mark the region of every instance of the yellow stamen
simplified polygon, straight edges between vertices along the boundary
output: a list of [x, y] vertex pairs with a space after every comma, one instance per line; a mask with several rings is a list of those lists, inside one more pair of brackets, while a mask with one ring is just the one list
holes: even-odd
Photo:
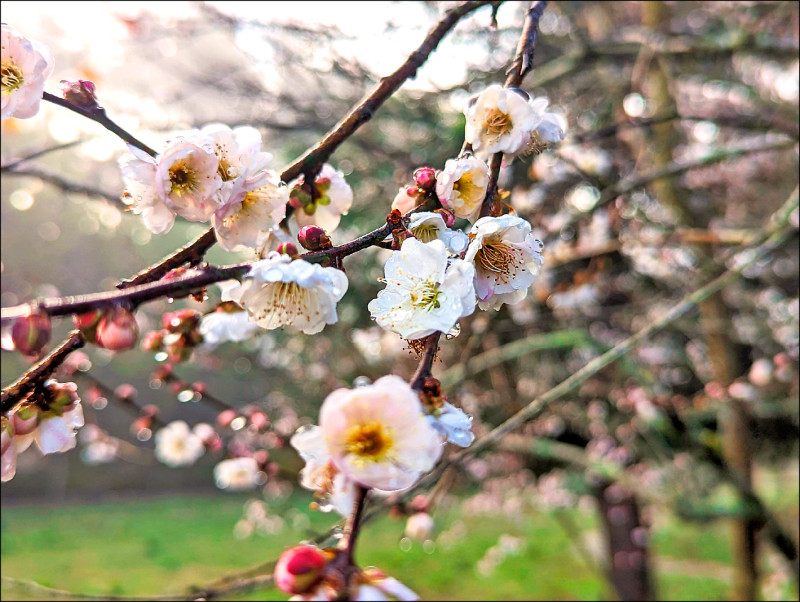
[[484, 123], [484, 128], [487, 134], [492, 137], [497, 138], [511, 131], [513, 126], [512, 120], [508, 114], [504, 113], [498, 109], [495, 108], [490, 110], [486, 116]]
[[196, 172], [190, 165], [183, 161], [179, 161], [169, 168], [171, 187], [170, 193], [180, 196], [193, 192], [198, 188], [199, 182]]
[[22, 71], [12, 62], [3, 62], [2, 65], [1, 71], [2, 93], [9, 94], [19, 88], [23, 84], [24, 80]]
[[436, 225], [423, 223], [411, 230], [415, 237], [422, 242], [427, 243], [437, 239], [437, 236], [439, 229]]
[[411, 307], [423, 309], [428, 311], [442, 307], [439, 300], [439, 295], [438, 284], [431, 279], [428, 279], [423, 282], [418, 283], [411, 291]]
[[522, 268], [522, 264], [521, 260], [511, 247], [499, 240], [484, 240], [481, 248], [477, 253], [475, 257], [475, 262], [476, 268], [485, 272], [490, 272], [502, 276], [504, 281], [507, 281], [506, 277], [514, 277], [518, 270]]
[[379, 462], [389, 453], [393, 445], [392, 437], [382, 423], [370, 422], [363, 424], [358, 424], [349, 428], [346, 434], [345, 452], [363, 461]]

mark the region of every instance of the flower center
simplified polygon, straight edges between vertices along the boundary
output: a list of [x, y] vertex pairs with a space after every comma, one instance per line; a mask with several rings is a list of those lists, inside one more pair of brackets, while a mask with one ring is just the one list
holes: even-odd
[[485, 118], [484, 127], [488, 135], [497, 138], [511, 131], [513, 126], [512, 120], [508, 114], [504, 113], [495, 107], [489, 111]]
[[434, 224], [423, 223], [411, 230], [415, 237], [422, 242], [427, 243], [437, 239], [439, 228]]
[[429, 311], [440, 308], [441, 306], [439, 299], [440, 292], [437, 284], [432, 279], [428, 279], [414, 286], [410, 293], [412, 307]]
[[358, 424], [350, 427], [346, 434], [345, 452], [354, 455], [359, 459], [376, 462], [381, 461], [392, 448], [393, 442], [390, 435], [381, 423], [371, 422], [363, 424]]
[[483, 192], [483, 188], [475, 184], [473, 180], [474, 176], [473, 172], [466, 172], [457, 180], [453, 186], [453, 189], [458, 192], [460, 197], [464, 202], [464, 204], [468, 206], [479, 200], [482, 201]]
[[198, 187], [198, 181], [195, 170], [185, 162], [179, 161], [169, 168], [169, 173], [171, 185], [171, 192], [180, 196], [191, 192]]
[[483, 244], [480, 250], [476, 253], [475, 260], [476, 267], [484, 271], [506, 276], [514, 276], [521, 265], [520, 259], [511, 247], [499, 240], [484, 240]]
[[249, 302], [250, 310], [256, 320], [259, 320], [263, 328], [274, 329], [283, 325], [294, 323], [296, 319], [302, 316], [310, 316], [313, 309], [316, 316], [320, 313], [310, 289], [301, 286], [294, 282], [275, 282], [264, 285], [258, 295]]
[[12, 62], [2, 62], [2, 93], [9, 94], [19, 88], [23, 84], [24, 80], [22, 71]]

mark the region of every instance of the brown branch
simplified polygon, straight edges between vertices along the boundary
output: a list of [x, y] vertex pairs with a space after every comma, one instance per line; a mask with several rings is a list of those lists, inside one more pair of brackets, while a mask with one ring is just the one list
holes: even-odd
[[436, 332], [428, 336], [425, 349], [415, 372], [410, 381], [411, 388], [417, 390], [422, 387], [426, 378], [431, 375], [431, 371], [438, 349], [438, 345], [442, 332]]
[[[98, 389], [107, 399], [112, 398], [132, 414], [138, 417], [143, 415], [143, 407], [132, 398], [118, 395], [114, 389], [104, 383], [88, 372], [76, 372], [77, 379], [82, 379], [90, 383]], [[157, 416], [152, 416], [152, 423], [160, 428], [167, 424]]]
[[64, 360], [71, 352], [84, 346], [85, 342], [78, 330], [71, 332], [67, 339], [57, 348], [38, 363], [23, 374], [17, 381], [5, 388], [0, 395], [0, 410], [5, 415], [11, 410], [29, 393], [40, 383], [48, 377]]
[[98, 123], [119, 137], [128, 144], [135, 146], [153, 157], [157, 155], [155, 151], [122, 128], [108, 117], [104, 108], [100, 107], [90, 110], [84, 109], [75, 105], [67, 100], [44, 91], [42, 99], [44, 100], [66, 108], [87, 118]]

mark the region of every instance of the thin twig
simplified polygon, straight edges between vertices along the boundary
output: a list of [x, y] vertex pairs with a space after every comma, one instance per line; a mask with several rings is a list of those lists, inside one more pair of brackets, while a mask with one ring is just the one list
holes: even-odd
[[7, 176], [26, 177], [33, 177], [52, 185], [66, 192], [81, 194], [100, 198], [118, 206], [122, 204], [121, 198], [105, 191], [94, 187], [70, 181], [55, 173], [40, 167], [33, 166], [29, 167], [15, 167], [17, 163], [2, 167], [2, 173]]

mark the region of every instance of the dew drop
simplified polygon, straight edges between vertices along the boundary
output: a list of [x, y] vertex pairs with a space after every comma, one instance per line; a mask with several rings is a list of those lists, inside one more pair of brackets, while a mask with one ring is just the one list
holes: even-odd
[[98, 397], [98, 398], [92, 401], [92, 407], [97, 410], [101, 410], [105, 408], [108, 404], [108, 400], [104, 397]]
[[433, 554], [436, 550], [436, 543], [429, 539], [428, 539], [423, 542], [423, 551], [427, 554]]
[[179, 392], [177, 396], [178, 401], [183, 402], [188, 402], [193, 400], [195, 394], [191, 389], [186, 389]]
[[461, 328], [460, 323], [456, 323], [451, 330], [446, 333], [446, 339], [449, 340], [458, 337], [461, 332]]
[[148, 428], [143, 428], [138, 431], [136, 435], [137, 439], [142, 442], [147, 441], [152, 437], [152, 431]]
[[233, 419], [230, 424], [230, 428], [235, 431], [238, 431], [245, 427], [246, 423], [246, 418], [241, 416]]
[[373, 382], [367, 377], [362, 375], [355, 378], [353, 382], [354, 387], [357, 388], [364, 387], [369, 385]]
[[163, 351], [155, 354], [154, 357], [155, 361], [159, 362], [163, 362], [167, 360], [168, 358], [168, 353]]
[[405, 537], [404, 537], [400, 539], [399, 544], [400, 549], [404, 552], [408, 552], [411, 550], [412, 546], [412, 542], [409, 538]]

